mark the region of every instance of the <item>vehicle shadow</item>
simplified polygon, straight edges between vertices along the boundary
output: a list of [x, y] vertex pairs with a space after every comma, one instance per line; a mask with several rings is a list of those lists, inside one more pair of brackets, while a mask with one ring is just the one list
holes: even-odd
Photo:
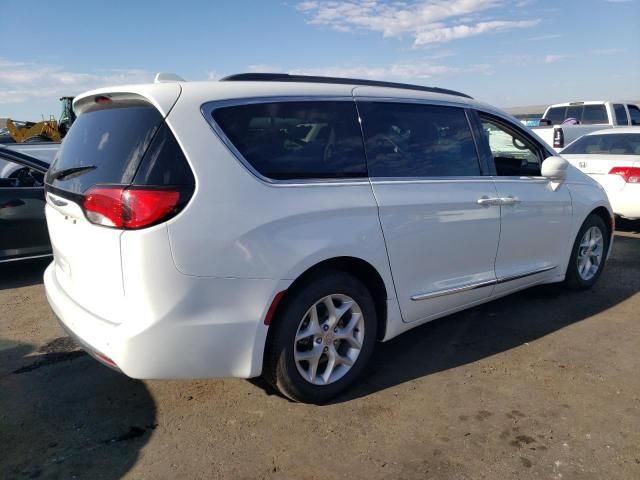
[[423, 325], [383, 344], [378, 344], [362, 381], [337, 398], [333, 403], [339, 403], [366, 396], [411, 380], [480, 360], [537, 339], [611, 308], [640, 291], [640, 238], [616, 236], [613, 253], [598, 283], [591, 290], [584, 292], [569, 292], [561, 285], [548, 285], [536, 287]]
[[29, 286], [42, 283], [44, 271], [52, 260], [49, 256], [48, 258], [40, 259], [19, 261], [0, 264], [0, 290]]
[[636, 233], [640, 233], [640, 220], [629, 220], [621, 218], [616, 218], [616, 231], [619, 232]]
[[67, 478], [118, 479], [131, 469], [156, 426], [156, 406], [144, 383], [129, 378], [101, 365], [76, 347], [69, 338], [63, 337], [53, 341], [36, 351], [33, 346], [0, 340], [0, 435], [2, 446], [0, 450], [0, 478], [8, 479], [37, 478]]

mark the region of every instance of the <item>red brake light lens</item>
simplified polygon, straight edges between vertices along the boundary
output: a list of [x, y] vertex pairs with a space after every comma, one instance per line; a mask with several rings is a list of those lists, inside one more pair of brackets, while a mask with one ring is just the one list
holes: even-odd
[[640, 168], [630, 167], [613, 167], [609, 172], [609, 174], [619, 175], [623, 178], [626, 183], [640, 183]]
[[564, 148], [564, 133], [562, 129], [563, 128], [556, 128], [554, 129], [553, 140], [553, 147], [556, 148]]
[[83, 204], [87, 219], [92, 223], [108, 227], [124, 229], [137, 229], [146, 227], [156, 223], [175, 212], [180, 199], [180, 192], [176, 190], [112, 186], [97, 186], [90, 189], [86, 195]]

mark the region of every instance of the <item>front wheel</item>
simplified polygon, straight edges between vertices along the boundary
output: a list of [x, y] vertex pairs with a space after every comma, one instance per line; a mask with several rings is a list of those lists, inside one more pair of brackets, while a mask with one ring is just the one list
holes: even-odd
[[274, 331], [270, 338], [264, 368], [264, 378], [283, 394], [296, 401], [322, 404], [342, 392], [358, 378], [370, 357], [375, 343], [377, 323], [374, 302], [368, 289], [353, 276], [339, 271], [315, 277], [289, 292], [273, 322]]
[[567, 271], [565, 283], [571, 290], [583, 290], [592, 287], [597, 281], [603, 270], [609, 246], [609, 238], [606, 226], [601, 217], [592, 213], [586, 219], [578, 233], [572, 251]]

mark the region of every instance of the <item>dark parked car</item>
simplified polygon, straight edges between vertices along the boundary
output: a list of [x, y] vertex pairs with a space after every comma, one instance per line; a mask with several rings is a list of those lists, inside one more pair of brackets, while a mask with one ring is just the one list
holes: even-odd
[[45, 204], [43, 182], [44, 175], [49, 167], [49, 163], [26, 154], [4, 147], [0, 147], [0, 263], [35, 258], [50, 256], [52, 252], [45, 217], [44, 208]]

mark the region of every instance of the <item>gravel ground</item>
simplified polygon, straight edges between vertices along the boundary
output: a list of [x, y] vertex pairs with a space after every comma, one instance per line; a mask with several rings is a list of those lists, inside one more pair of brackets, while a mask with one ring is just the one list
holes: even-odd
[[548, 479], [640, 479], [640, 374], [640, 224], [626, 224], [616, 238], [614, 253], [599, 283], [590, 292], [570, 293], [555, 285], [536, 288], [425, 325], [378, 347], [363, 381], [331, 405], [319, 407], [291, 403], [274, 393], [259, 380], [135, 381], [107, 369], [76, 348], [55, 322], [45, 299], [41, 278], [45, 262], [0, 266], [0, 478], [81, 478], [92, 479], [141, 478], [347, 478], [492, 479], [515, 478]]

